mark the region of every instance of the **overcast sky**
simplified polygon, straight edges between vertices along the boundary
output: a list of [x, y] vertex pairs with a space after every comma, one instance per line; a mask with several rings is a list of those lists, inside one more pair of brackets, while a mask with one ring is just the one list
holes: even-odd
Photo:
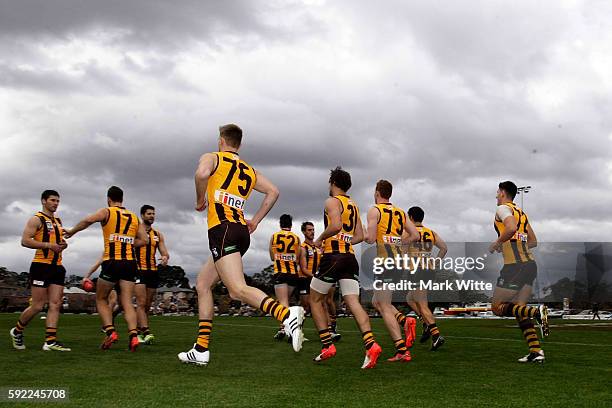
[[[404, 208], [419, 204], [426, 210], [426, 223], [448, 241], [486, 241], [496, 238], [492, 226], [497, 182], [508, 179], [534, 188], [525, 198], [525, 208], [540, 241], [611, 241], [612, 155], [612, 5], [606, 1], [321, 1], [53, 1], [0, 1], [0, 264], [19, 271], [27, 270], [34, 252], [18, 245], [27, 218], [40, 209], [39, 195], [47, 187], [60, 191], [62, 201], [58, 213], [68, 227], [105, 204], [105, 190], [114, 183], [125, 189], [125, 206], [136, 211], [144, 202], [157, 207], [158, 227], [166, 236], [172, 263], [182, 265], [192, 277], [209, 254], [204, 217], [194, 211], [193, 174], [200, 154], [216, 149], [218, 125], [234, 122], [244, 129], [241, 157], [280, 186], [281, 196], [271, 214], [252, 237], [251, 249], [245, 258], [245, 269], [252, 274], [268, 264], [267, 246], [281, 213], [292, 213], [298, 231], [301, 220], [314, 220], [320, 232], [329, 169], [342, 164], [353, 176], [352, 195], [357, 199], [363, 216], [372, 203], [374, 182], [383, 177], [395, 184], [392, 202]], [[103, 249], [99, 225], [72, 238], [63, 259], [69, 273], [83, 274]], [[247, 214], [253, 214], [261, 199], [254, 195], [247, 205]]]

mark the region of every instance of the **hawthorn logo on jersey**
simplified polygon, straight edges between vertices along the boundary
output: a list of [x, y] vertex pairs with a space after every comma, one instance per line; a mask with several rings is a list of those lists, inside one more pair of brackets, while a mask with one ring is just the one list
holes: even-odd
[[52, 222], [50, 221], [46, 221], [46, 225], [47, 229], [49, 232], [50, 233], [54, 233], [54, 226]]
[[353, 236], [354, 235], [342, 232], [341, 232], [337, 234], [336, 234], [335, 238], [339, 240], [344, 242], [351, 243], [352, 241]]
[[109, 242], [117, 242], [130, 244], [134, 244], [134, 237], [127, 236], [118, 234], [110, 234], [109, 237]]
[[388, 235], [385, 235], [382, 237], [383, 243], [388, 244], [401, 244], [401, 237], [392, 236]]
[[226, 191], [216, 190], [214, 195], [215, 201], [239, 210], [243, 210], [246, 200], [240, 197], [230, 194]]
[[152, 240], [158, 242], [159, 241], [159, 237], [155, 235], [155, 237], [154, 235], [152, 239], [154, 239]]
[[296, 261], [297, 259], [296, 255], [294, 254], [276, 254], [275, 256], [275, 260], [286, 261]]

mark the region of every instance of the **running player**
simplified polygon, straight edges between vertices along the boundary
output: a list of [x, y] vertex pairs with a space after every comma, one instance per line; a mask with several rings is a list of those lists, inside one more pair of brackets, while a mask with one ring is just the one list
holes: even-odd
[[493, 294], [492, 305], [493, 312], [499, 316], [514, 316], [517, 320], [519, 326], [528, 345], [529, 354], [519, 359], [520, 363], [535, 362], [543, 363], [545, 359], [532, 319], [539, 323], [542, 336], [548, 336], [549, 332], [548, 315], [548, 310], [545, 305], [533, 306], [526, 305], [532, 293], [533, 283], [537, 275], [537, 265], [530, 249], [537, 246], [537, 239], [525, 212], [512, 202], [517, 193], [517, 187], [512, 181], [505, 181], [499, 184], [497, 192], [497, 206], [494, 223], [494, 227], [499, 238], [490, 245], [489, 252], [502, 252], [504, 263]]
[[[179, 353], [178, 357], [182, 362], [203, 365], [208, 364], [210, 356], [208, 348], [212, 327], [212, 319], [214, 314], [212, 288], [220, 279], [225, 284], [232, 299], [238, 300], [271, 315], [279, 321], [284, 322], [285, 332], [291, 336], [293, 349], [297, 352], [301, 349], [303, 340], [302, 326], [305, 310], [299, 306], [287, 308], [258, 289], [247, 285], [244, 278], [242, 259], [250, 244], [250, 235], [274, 205], [279, 195], [277, 187], [238, 156], [242, 138], [242, 131], [238, 126], [231, 124], [220, 127], [220, 135], [218, 141], [219, 152], [203, 154], [195, 174], [196, 194], [196, 211], [203, 211], [208, 207], [207, 217], [209, 244], [212, 255], [202, 267], [197, 279], [196, 286], [198, 294], [199, 328], [197, 340], [193, 348], [186, 352]], [[260, 207], [251, 220], [245, 220], [243, 212], [244, 206], [253, 189], [265, 195]]]
[[[421, 318], [423, 322], [423, 332], [419, 342], [424, 343], [431, 337], [432, 342], [431, 347], [431, 351], [435, 351], [444, 344], [445, 338], [441, 335], [434, 315], [431, 311], [428, 304], [427, 290], [422, 290], [418, 289], [410, 292], [409, 297], [408, 304]], [[414, 223], [419, 234], [419, 241], [416, 245], [418, 255], [425, 258], [430, 258], [434, 246], [439, 249], [436, 258], [443, 259], [447, 252], [447, 245], [439, 235], [434, 231], [424, 226], [423, 221], [425, 213], [422, 208], [415, 206], [408, 210], [409, 219]], [[420, 268], [416, 273], [415, 280], [432, 280], [434, 271], [428, 268], [424, 269]]]
[[351, 178], [349, 173], [338, 167], [330, 172], [329, 189], [330, 196], [325, 203], [324, 219], [325, 229], [315, 241], [315, 246], [324, 248], [320, 266], [311, 282], [310, 303], [313, 318], [317, 327], [322, 345], [322, 352], [313, 359], [316, 363], [333, 357], [336, 353], [336, 348], [331, 339], [331, 335], [328, 325], [328, 317], [323, 306], [325, 296], [333, 285], [338, 281], [345, 303], [353, 315], [361, 332], [366, 351], [362, 369], [374, 368], [383, 349], [376, 343], [372, 332], [369, 318], [359, 301], [359, 284], [358, 280], [359, 268], [352, 246], [359, 243], [363, 240], [364, 234], [357, 204], [345, 193], [351, 188]]
[[[291, 231], [292, 227], [292, 217], [288, 214], [283, 214], [280, 218], [280, 226], [281, 230], [273, 234], [270, 240], [269, 247], [270, 258], [273, 263], [274, 271], [273, 277], [275, 294], [279, 302], [285, 307], [289, 307], [289, 300], [295, 289], [299, 284], [299, 271], [298, 265], [301, 247], [299, 237]], [[277, 340], [282, 340], [286, 335], [283, 322], [274, 337]]]
[[128, 347], [130, 351], [135, 352], [138, 345], [136, 312], [132, 303], [135, 281], [138, 269], [133, 250], [148, 243], [148, 236], [143, 225], [135, 214], [123, 207], [123, 192], [119, 187], [111, 186], [107, 193], [107, 201], [108, 207], [102, 208], [82, 220], [71, 229], [66, 231], [66, 238], [71, 237], [95, 223], [101, 223], [104, 243], [104, 253], [101, 272], [96, 285], [96, 304], [106, 336], [101, 346], [103, 350], [110, 348], [112, 344], [118, 341], [118, 335], [112, 322], [112, 311], [109, 304], [109, 296], [115, 285], [119, 283], [120, 291], [119, 295], [125, 319], [128, 327], [129, 341]]
[[136, 280], [135, 291], [136, 299], [137, 303], [138, 337], [140, 343], [149, 344], [155, 339], [154, 335], [150, 332], [148, 317], [151, 305], [159, 287], [160, 279], [155, 256], [158, 250], [161, 256], [160, 263], [164, 266], [168, 265], [169, 254], [165, 244], [164, 235], [159, 231], [153, 228], [152, 225], [155, 221], [155, 208], [150, 205], [143, 205], [140, 210], [141, 218], [142, 222], [149, 237], [149, 243], [139, 248], [136, 252], [136, 256], [139, 268], [139, 276]]
[[46, 351], [72, 351], [57, 340], [57, 328], [62, 301], [66, 271], [62, 263], [62, 252], [68, 247], [63, 238], [64, 232], [60, 218], [54, 217], [60, 202], [60, 195], [55, 190], [44, 190], [41, 196], [42, 210], [29, 219], [23, 231], [21, 245], [36, 250], [29, 272], [29, 281], [31, 288], [31, 305], [21, 313], [16, 325], [10, 331], [13, 347], [19, 350], [26, 349], [23, 333], [27, 325], [44, 307], [48, 303], [45, 340], [42, 349]]
[[[412, 223], [407, 221], [405, 212], [400, 208], [393, 205], [389, 200], [392, 194], [392, 184], [386, 180], [379, 180], [376, 185], [374, 195], [375, 205], [368, 210], [367, 217], [367, 228], [365, 241], [370, 244], [377, 243], [377, 256], [384, 258], [393, 258], [397, 255], [401, 255], [401, 244], [412, 242], [418, 239], [418, 232]], [[411, 361], [411, 355], [408, 349], [413, 344], [415, 335], [415, 319], [411, 317], [404, 317], [403, 322], [405, 341], [402, 335], [400, 326], [396, 317], [400, 312], [392, 303], [392, 292], [387, 290], [379, 290], [374, 293], [372, 302], [383, 318], [388, 331], [393, 341], [396, 350], [395, 355], [387, 360], [391, 362], [406, 362]], [[400, 271], [390, 271], [385, 278], [392, 282], [400, 282], [402, 274], [396, 273]]]

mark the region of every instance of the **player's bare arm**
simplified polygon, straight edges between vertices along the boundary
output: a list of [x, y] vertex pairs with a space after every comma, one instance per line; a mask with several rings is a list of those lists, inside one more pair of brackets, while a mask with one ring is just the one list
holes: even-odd
[[103, 222], [107, 220], [109, 213], [108, 208], [101, 208], [94, 213], [89, 215], [80, 221], [72, 228], [66, 230], [64, 237], [67, 238], [71, 238], [79, 232], [87, 228], [93, 224], [97, 222]]
[[406, 216], [405, 219], [406, 219], [405, 224], [402, 231], [402, 242], [406, 244], [419, 241], [420, 235], [416, 227], [412, 221]]
[[438, 247], [439, 252], [438, 250], [437, 258], [444, 258], [448, 250], [447, 244], [445, 242], [435, 231], [431, 231], [433, 232], [434, 240], [434, 246]]
[[351, 244], [354, 245], [361, 243], [364, 239], [364, 231], [361, 219], [359, 214], [357, 215], [355, 233], [351, 241]]
[[278, 188], [273, 183], [260, 173], [256, 171], [256, 181], [254, 189], [259, 192], [265, 194], [264, 200], [262, 202], [260, 207], [253, 217], [249, 220], [246, 221], [250, 234], [254, 232], [261, 221], [268, 213], [272, 208], [276, 202], [280, 194]]
[[503, 223], [505, 228], [503, 233], [499, 236], [497, 240], [493, 242], [489, 248], [489, 252], [492, 253], [501, 249], [501, 245], [512, 238], [516, 232], [517, 228], [514, 216], [510, 215], [504, 218]]
[[158, 248], [161, 255], [161, 261], [160, 259], [161, 264], [165, 266], [169, 264], [168, 263], [170, 257], [169, 252], [167, 248], [165, 242], [165, 238], [164, 236], [160, 231], [159, 236], [159, 241]]
[[367, 228], [365, 232], [365, 243], [372, 244], [376, 242], [376, 238], [377, 226], [380, 219], [380, 214], [379, 210], [375, 207], [371, 207], [367, 213]]
[[217, 157], [214, 153], [207, 153], [202, 155], [195, 173], [196, 206], [195, 207], [196, 211], [205, 211], [207, 203], [206, 198], [206, 192], [208, 180], [216, 165]]
[[301, 272], [308, 277], [312, 277], [313, 275], [312, 274], [307, 268], [306, 250], [301, 250], [299, 256], [299, 264]]
[[527, 242], [528, 248], [532, 248], [536, 247], [538, 243], [536, 235], [531, 226], [531, 224], [528, 224], [527, 227], [528, 240]]
[[149, 238], [149, 234], [147, 234], [146, 229], [144, 223], [139, 223], [139, 224], [135, 240], [134, 241], [134, 248], [138, 248], [144, 246], [148, 244], [150, 240]]
[[83, 283], [85, 280], [89, 280], [92, 275], [96, 272], [101, 265], [103, 261], [103, 253], [96, 261], [88, 271], [83, 278], [82, 281]]
[[322, 241], [337, 234], [337, 233], [341, 231], [342, 226], [341, 213], [342, 210], [340, 201], [335, 198], [331, 197], [326, 200], [325, 205], [325, 209], [327, 213], [329, 219], [329, 223], [327, 227], [314, 242], [315, 246], [320, 248], [322, 244]]

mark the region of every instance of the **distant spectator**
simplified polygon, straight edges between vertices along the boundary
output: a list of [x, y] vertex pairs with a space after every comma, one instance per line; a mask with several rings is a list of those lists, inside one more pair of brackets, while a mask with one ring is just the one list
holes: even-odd
[[594, 303], [592, 307], [593, 318], [592, 319], [593, 321], [597, 317], [598, 320], [601, 320], [598, 311], [599, 313], [599, 307], [597, 303]]

